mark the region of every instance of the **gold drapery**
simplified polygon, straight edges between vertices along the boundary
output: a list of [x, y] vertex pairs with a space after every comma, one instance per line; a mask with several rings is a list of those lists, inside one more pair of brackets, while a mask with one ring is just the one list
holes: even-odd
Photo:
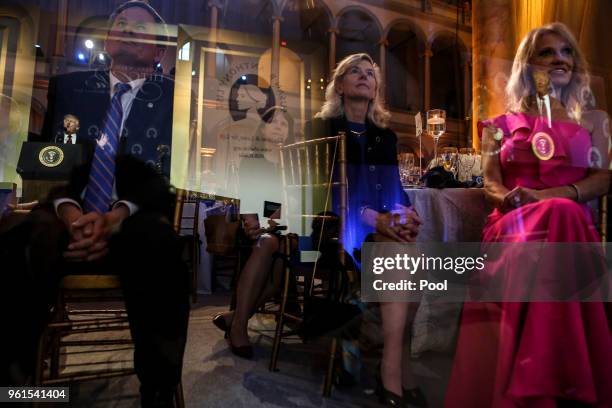
[[474, 0], [473, 9], [473, 27], [472, 38], [473, 60], [473, 88], [472, 92], [473, 98], [473, 133], [472, 144], [475, 149], [479, 150], [480, 145], [477, 133], [477, 122], [504, 112], [503, 79], [499, 80], [499, 73], [503, 73], [506, 69], [505, 65], [514, 52], [514, 44], [510, 41], [513, 31], [510, 22], [512, 18], [512, 0]]
[[473, 41], [474, 57], [473, 84], [473, 110], [474, 114], [473, 141], [474, 148], [480, 148], [476, 128], [477, 121], [493, 117], [504, 112], [504, 95], [503, 88], [509, 75], [514, 54], [521, 40], [532, 29], [556, 21], [566, 24], [574, 34], [591, 68], [591, 73], [594, 78], [593, 85], [598, 107], [605, 110], [612, 105], [612, 53], [608, 52], [609, 42], [609, 19], [612, 14], [612, 3], [608, 0], [475, 0], [473, 10]]
[[515, 29], [514, 43], [517, 47], [525, 34], [532, 29], [551, 22], [558, 21], [562, 22], [567, 25], [579, 41], [582, 48], [584, 45], [581, 40], [585, 39], [588, 35], [586, 32], [592, 27], [593, 11], [593, 0], [513, 0], [513, 21]]

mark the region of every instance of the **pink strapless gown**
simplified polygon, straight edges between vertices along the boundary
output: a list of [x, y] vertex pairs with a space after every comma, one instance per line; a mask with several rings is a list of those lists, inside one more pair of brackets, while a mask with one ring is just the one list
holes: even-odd
[[[523, 408], [550, 408], [558, 406], [559, 401], [576, 401], [592, 407], [612, 407], [612, 309], [609, 304], [568, 302], [494, 303], [477, 303], [468, 302], [464, 306], [453, 368], [445, 400], [446, 408]], [[500, 153], [501, 169], [505, 186], [510, 189], [518, 186], [539, 189], [570, 184], [586, 177], [589, 150], [591, 143], [590, 134], [578, 125], [564, 122], [554, 123], [552, 129], [547, 129], [541, 119], [520, 114], [499, 116], [491, 121], [504, 132], [503, 148]], [[550, 199], [522, 207], [505, 214], [494, 209], [483, 231], [483, 242], [519, 242], [534, 241], [563, 242], [596, 242], [600, 240], [587, 206], [565, 199]], [[544, 130], [553, 138], [554, 154], [550, 160], [539, 160], [532, 151], [531, 140], [539, 130]]]

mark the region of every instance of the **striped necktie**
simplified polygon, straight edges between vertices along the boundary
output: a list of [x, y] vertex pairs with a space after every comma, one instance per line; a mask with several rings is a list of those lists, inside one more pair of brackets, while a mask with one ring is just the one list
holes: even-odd
[[97, 142], [91, 167], [84, 200], [84, 207], [85, 213], [93, 212], [104, 213], [108, 212], [111, 201], [115, 174], [115, 159], [119, 145], [119, 133], [123, 116], [123, 111], [121, 101], [121, 97], [132, 88], [130, 85], [125, 83], [117, 83], [115, 86], [115, 92], [111, 100], [110, 106], [103, 125], [103, 130]]

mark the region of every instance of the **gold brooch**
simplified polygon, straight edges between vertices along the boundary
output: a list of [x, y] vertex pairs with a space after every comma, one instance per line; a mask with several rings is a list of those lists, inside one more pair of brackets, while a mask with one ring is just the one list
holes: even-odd
[[551, 136], [546, 133], [542, 132], [537, 132], [533, 138], [531, 144], [533, 152], [538, 159], [543, 160], [550, 160], [554, 155], [555, 148], [553, 140]]

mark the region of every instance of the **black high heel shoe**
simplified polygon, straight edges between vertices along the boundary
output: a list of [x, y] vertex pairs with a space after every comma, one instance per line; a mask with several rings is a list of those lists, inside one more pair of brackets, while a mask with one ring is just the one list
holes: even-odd
[[387, 407], [404, 407], [405, 405], [403, 397], [396, 394], [388, 390], [384, 387], [380, 373], [380, 364], [377, 370], [376, 377], [377, 385], [376, 394], [378, 395], [379, 401], [381, 404]]
[[416, 387], [411, 389], [407, 389], [402, 387], [404, 403], [408, 406], [423, 408], [427, 408], [428, 404], [424, 394], [419, 387]]
[[229, 328], [225, 319], [223, 313], [218, 313], [213, 317], [212, 322], [217, 328], [224, 332], [224, 337], [226, 340], [229, 336]]
[[386, 389], [381, 385], [377, 391], [379, 398], [380, 403], [387, 407], [404, 407], [406, 406], [402, 397]]
[[390, 407], [401, 407], [412, 408], [416, 407], [423, 408], [428, 408], [428, 405], [425, 396], [419, 387], [408, 389], [402, 387], [402, 397], [384, 388], [380, 372], [380, 364], [377, 370], [376, 378], [377, 382], [377, 394], [379, 397], [379, 402], [384, 405]]
[[242, 358], [247, 359], [252, 359], [254, 354], [252, 345], [240, 346], [235, 346], [232, 342], [232, 341], [229, 329], [226, 333], [227, 333], [227, 337], [231, 352], [235, 355]]

